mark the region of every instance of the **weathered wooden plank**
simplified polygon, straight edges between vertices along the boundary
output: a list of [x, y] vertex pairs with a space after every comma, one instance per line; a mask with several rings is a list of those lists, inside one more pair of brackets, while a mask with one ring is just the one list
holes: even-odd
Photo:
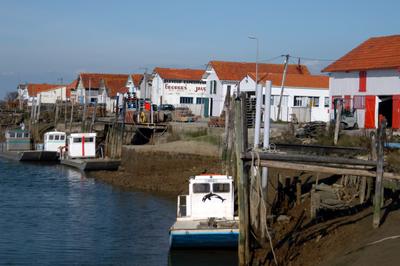
[[[315, 172], [331, 174], [344, 175], [366, 176], [367, 177], [376, 177], [376, 171], [371, 171], [360, 169], [352, 169], [336, 167], [323, 166], [304, 164], [298, 163], [284, 162], [268, 160], [262, 160], [259, 164], [263, 167], [269, 167], [281, 169], [295, 170], [300, 171]], [[391, 179], [400, 180], [400, 176], [389, 173], [384, 173], [383, 178]]]
[[[357, 159], [351, 159], [339, 157], [325, 156], [298, 155], [296, 154], [281, 154], [275, 153], [259, 152], [259, 156], [261, 160], [268, 160], [300, 162], [324, 163], [341, 164], [353, 165], [372, 166], [376, 166], [376, 161], [363, 160]], [[252, 160], [252, 156], [250, 152], [249, 152], [244, 155], [244, 159], [249, 161]]]

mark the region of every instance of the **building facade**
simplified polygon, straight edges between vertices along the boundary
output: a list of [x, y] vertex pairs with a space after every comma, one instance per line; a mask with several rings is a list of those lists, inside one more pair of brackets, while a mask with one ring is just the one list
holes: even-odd
[[[330, 73], [330, 100], [331, 110], [334, 110], [334, 103], [335, 99], [343, 99], [344, 105], [344, 109], [352, 112], [356, 116], [358, 127], [370, 129], [377, 128], [380, 116], [387, 118], [388, 126], [394, 129], [400, 129], [400, 76], [399, 72], [400, 66], [400, 35], [393, 36], [388, 36], [371, 38], [361, 44], [323, 70]], [[331, 112], [332, 120], [334, 114]]]
[[151, 99], [153, 103], [158, 105], [163, 104], [171, 104], [177, 107], [187, 107], [191, 110], [193, 114], [207, 117], [210, 115], [209, 104], [209, 95], [206, 89], [206, 82], [201, 80], [205, 70], [193, 69], [157, 68], [154, 69], [151, 90]]
[[[286, 77], [281, 106], [281, 112], [278, 120], [278, 108], [281, 91], [282, 74], [272, 73], [259, 73], [259, 83], [264, 86], [265, 82], [269, 79], [272, 83], [271, 94], [271, 120], [291, 121], [291, 120], [294, 115], [299, 122], [321, 121], [328, 122], [329, 120], [329, 77], [327, 76], [304, 75], [296, 74], [288, 74]], [[255, 97], [255, 73], [248, 73], [240, 82], [240, 91], [248, 93], [251, 97]]]
[[[203, 75], [203, 80], [206, 81], [206, 91], [209, 95], [210, 100], [210, 112], [211, 116], [220, 116], [223, 110], [227, 91], [229, 90], [232, 94], [238, 90], [238, 85], [247, 74], [251, 72], [255, 72], [256, 67], [256, 63], [240, 62], [210, 61], [207, 66], [205, 73]], [[284, 68], [284, 64], [264, 64], [258, 63], [258, 71], [261, 73], [283, 73]], [[287, 74], [293, 74], [308, 75], [310, 74], [306, 66], [302, 65], [288, 65]]]

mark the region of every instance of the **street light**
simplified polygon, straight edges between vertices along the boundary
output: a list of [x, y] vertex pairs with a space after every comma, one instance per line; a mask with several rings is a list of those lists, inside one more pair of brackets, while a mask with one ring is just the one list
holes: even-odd
[[259, 49], [259, 39], [257, 37], [253, 36], [248, 36], [249, 39], [256, 40], [256, 81], [255, 90], [257, 90], [258, 78], [258, 65]]

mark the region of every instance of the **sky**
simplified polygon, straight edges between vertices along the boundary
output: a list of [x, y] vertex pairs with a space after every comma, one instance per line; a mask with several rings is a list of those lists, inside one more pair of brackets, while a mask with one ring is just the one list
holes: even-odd
[[[81, 72], [124, 73], [143, 73], [146, 67], [149, 73], [154, 67], [203, 68], [211, 60], [242, 61], [256, 61], [256, 41], [248, 38], [249, 34], [259, 39], [259, 58], [260, 62], [283, 63], [283, 58], [279, 55], [288, 54], [297, 57], [302, 57], [301, 62], [307, 65], [313, 73], [319, 74], [321, 69], [333, 60], [337, 59], [368, 38], [378, 36], [400, 34], [400, 20], [398, 14], [400, 7], [400, 1], [394, 0], [334, 0], [288, 0], [284, 1], [254, 0], [241, 1], [237, 0], [160, 0], [146, 1], [124, 0], [0, 0], [0, 99], [9, 91], [15, 91], [18, 84], [26, 82], [41, 83], [69, 83]], [[291, 63], [297, 63], [298, 58], [292, 58]]]

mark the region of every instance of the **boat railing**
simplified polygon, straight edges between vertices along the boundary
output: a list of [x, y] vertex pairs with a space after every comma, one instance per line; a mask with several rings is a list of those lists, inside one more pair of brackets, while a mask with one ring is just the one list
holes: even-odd
[[179, 195], [177, 199], [177, 217], [186, 217], [187, 215], [187, 211], [188, 195]]

